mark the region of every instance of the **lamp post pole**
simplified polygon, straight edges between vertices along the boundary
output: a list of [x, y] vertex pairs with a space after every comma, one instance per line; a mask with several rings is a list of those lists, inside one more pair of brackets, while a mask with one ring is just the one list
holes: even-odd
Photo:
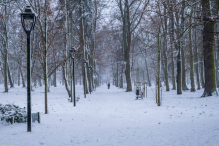
[[[73, 46], [69, 51], [72, 59], [72, 72], [73, 86], [73, 92], [74, 106], [76, 106], [76, 100], [75, 97], [76, 99], [75, 92], [76, 92], [75, 87], [75, 56], [76, 50]], [[72, 100], [72, 97], [71, 98]]]
[[26, 6], [26, 7], [23, 13], [21, 13], [21, 20], [22, 26], [23, 28], [26, 33], [27, 37], [27, 132], [31, 132], [31, 53], [30, 40], [30, 36], [31, 32], [34, 28], [36, 20], [36, 15], [33, 11], [30, 6]]
[[74, 59], [75, 61], [75, 57], [76, 56], [72, 57], [73, 65], [72, 64], [73, 70], [73, 88], [74, 94], [73, 92], [74, 102], [74, 106], [76, 106], [76, 102], [75, 93], [75, 63]]
[[27, 32], [27, 131], [30, 132], [31, 130], [31, 55], [30, 40], [30, 32]]

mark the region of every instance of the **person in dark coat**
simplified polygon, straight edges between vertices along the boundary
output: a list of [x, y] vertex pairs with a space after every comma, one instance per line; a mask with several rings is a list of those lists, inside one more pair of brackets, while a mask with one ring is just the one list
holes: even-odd
[[109, 90], [110, 87], [110, 83], [107, 84]]

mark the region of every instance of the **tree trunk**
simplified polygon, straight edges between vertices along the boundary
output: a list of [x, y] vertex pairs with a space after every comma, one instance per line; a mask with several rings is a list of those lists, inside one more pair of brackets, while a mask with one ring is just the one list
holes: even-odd
[[42, 85], [41, 78], [38, 78], [39, 82], [39, 86], [41, 87]]
[[211, 1], [212, 3], [212, 16], [214, 17], [218, 17], [219, 5], [219, 1], [217, 0], [213, 0]]
[[189, 90], [186, 83], [186, 77], [185, 62], [185, 56], [184, 49], [184, 45], [182, 44], [181, 52], [181, 56], [182, 64], [181, 62], [182, 73], [181, 71], [182, 75], [182, 90]]
[[[20, 70], [18, 69], [17, 73], [18, 71], [18, 86], [20, 86]], [[19, 66], [19, 68], [20, 68], [20, 67]]]
[[177, 57], [177, 94], [182, 94], [181, 83], [182, 78], [181, 77], [181, 66], [180, 53], [180, 48], [179, 46], [179, 51]]
[[46, 63], [47, 65], [47, 61], [43, 63], [45, 64], [44, 67], [44, 85], [45, 83], [44, 87], [45, 85], [44, 91], [45, 95], [44, 93], [45, 97], [45, 114], [49, 113], [48, 112], [48, 105], [47, 100], [48, 102], [47, 97], [48, 93], [47, 95], [48, 91], [48, 85], [47, 81], [48, 83], [47, 74], [47, 68], [46, 70], [47, 66]]
[[[57, 87], [57, 70], [55, 70], [53, 74], [53, 83], [54, 87]], [[56, 67], [56, 64], [55, 65]]]
[[147, 52], [145, 48], [145, 64], [147, 76], [147, 83], [150, 88], [151, 86], [150, 77], [148, 69], [147, 60]]
[[[201, 72], [200, 77], [201, 75], [201, 82], [202, 88], [205, 88], [204, 73], [204, 58], [203, 51], [201, 51], [200, 65]], [[201, 49], [201, 48], [200, 47], [200, 49]]]
[[121, 70], [122, 68], [121, 73], [120, 84], [120, 88], [123, 88], [123, 65], [122, 63], [122, 67]]
[[131, 69], [130, 68], [130, 63], [129, 58], [127, 55], [126, 67], [125, 74], [126, 76], [127, 88], [126, 90], [127, 92], [132, 91], [131, 77], [130, 73]]
[[[86, 77], [87, 75], [86, 79], [87, 77], [86, 90], [87, 95], [90, 91], [90, 94], [92, 92], [91, 89], [91, 80], [89, 79], [91, 79], [89, 67], [89, 63], [87, 63], [86, 68]], [[88, 58], [87, 59], [88, 61]]]
[[[215, 66], [216, 72], [215, 70], [216, 74], [215, 72], [216, 76], [216, 85], [218, 89], [219, 87], [219, 83], [218, 70], [218, 66], [219, 56], [218, 58], [219, 52], [218, 53], [219, 44], [218, 46], [215, 45], [219, 43], [215, 42], [214, 43], [216, 52], [215, 55]], [[212, 16], [214, 17], [218, 17], [219, 5], [219, 1], [217, 0], [212, 0]], [[219, 30], [218, 29], [217, 30], [218, 26], [216, 22], [215, 25], [215, 31]], [[219, 39], [218, 37], [218, 33], [216, 34], [217, 38], [216, 40], [217, 40]], [[217, 47], [217, 50], [216, 48]]]
[[119, 65], [117, 61], [116, 66], [117, 64], [116, 77], [116, 87], [120, 86], [118, 85], [119, 83], [119, 71], [118, 67]]
[[[164, 36], [163, 47], [163, 51], [164, 65], [164, 78], [165, 76], [164, 80], [165, 78], [166, 91], [169, 91], [169, 87], [168, 72], [168, 67], [167, 62], [168, 64], [168, 59], [166, 54], [167, 48], [167, 41], [166, 43], [167, 37], [167, 27], [168, 29], [167, 24], [167, 17], [164, 17], [164, 26], [165, 26], [164, 30], [165, 28], [164, 32]], [[164, 15], [167, 15], [166, 9], [167, 11], [167, 6], [165, 2], [164, 4]]]
[[11, 88], [15, 87], [14, 86], [11, 75], [10, 70], [8, 65], [7, 64], [8, 68], [7, 66], [8, 72], [8, 77], [10, 85]]
[[[218, 51], [217, 49], [215, 55], [214, 53], [215, 59], [215, 68], [216, 82], [216, 87], [218, 88], [219, 87], [218, 82], [219, 84], [218, 75], [218, 60], [219, 62], [218, 55]], [[216, 45], [215, 48], [216, 50]]]
[[[216, 79], [217, 83], [217, 88], [219, 88], [219, 79], [218, 74], [219, 76], [218, 72], [219, 66], [218, 61], [219, 63], [219, 42], [218, 44], [219, 40], [219, 36], [217, 33], [217, 41], [218, 39], [217, 45], [218, 43], [216, 54], [217, 54], [216, 65], [215, 63], [216, 67], [216, 73], [217, 81]], [[219, 27], [215, 27], [217, 28]], [[216, 29], [216, 30], [217, 30], [218, 29]], [[216, 42], [215, 43], [216, 45]]]
[[160, 98], [160, 85], [161, 87], [160, 78], [160, 73], [161, 59], [161, 46], [160, 33], [160, 29], [159, 27], [158, 40], [158, 76], [157, 81], [158, 89], [157, 87], [158, 92], [157, 90], [158, 94], [158, 100], [157, 105], [160, 106], [161, 105]]
[[44, 48], [45, 46], [44, 51], [44, 59], [43, 63], [44, 69], [44, 77], [45, 89], [45, 93], [44, 91], [45, 95], [45, 114], [49, 113], [48, 112], [48, 105], [47, 100], [48, 102], [47, 97], [48, 89], [48, 85], [47, 81], [48, 83], [47, 70], [47, 0], [45, 0], [45, 7], [44, 5], [45, 9], [44, 14], [45, 15], [44, 30], [45, 28], [44, 33]]
[[[199, 64], [198, 52], [197, 39], [197, 30], [195, 27], [194, 32], [194, 40], [195, 38], [194, 47], [194, 59], [195, 63], [194, 66], [196, 78], [197, 90], [200, 90], [201, 86], [200, 88], [200, 81], [199, 66], [200, 62]], [[195, 17], [198, 12], [196, 12], [198, 7], [199, 6], [195, 6], [194, 16], [195, 14]], [[193, 22], [196, 24], [194, 25], [197, 25], [197, 21]], [[194, 2], [196, 0], [192, 1]]]
[[50, 92], [51, 80], [51, 75], [48, 79], [47, 77], [47, 92]]
[[[73, 70], [72, 65], [73, 67], [73, 61], [70, 61], [69, 65], [70, 71], [70, 90], [71, 94], [70, 99], [71, 97], [70, 102], [73, 102]], [[72, 60], [72, 59], [71, 58], [71, 60]]]
[[147, 83], [150, 88], [151, 86], [150, 77], [147, 64], [147, 58], [145, 58], [146, 71], [147, 75]]
[[137, 64], [136, 75], [136, 82], [140, 82], [140, 70]]
[[174, 67], [175, 69], [174, 64], [174, 51], [173, 47], [174, 35], [174, 17], [173, 12], [174, 14], [173, 7], [173, 0], [171, 0], [169, 1], [170, 5], [170, 21], [171, 27], [169, 28], [171, 28], [170, 32], [170, 36], [171, 40], [170, 38], [171, 52], [171, 62], [172, 78], [172, 90], [176, 90], [175, 79], [175, 74]]
[[71, 97], [71, 92], [68, 85], [65, 75], [65, 66], [62, 66], [62, 74], [65, 86], [67, 92], [69, 97]]
[[194, 54], [195, 67], [194, 65], [195, 69], [194, 67], [195, 71], [196, 77], [197, 90], [200, 90], [200, 84], [199, 69], [199, 65], [198, 54], [197, 39], [197, 33], [196, 28], [194, 34], [195, 32], [194, 36], [195, 34], [195, 43], [194, 41], [195, 47], [194, 45], [195, 49], [194, 47], [194, 52], [195, 56]]
[[[176, 76], [177, 80], [177, 94], [182, 94], [182, 71], [181, 56], [181, 50], [180, 41], [177, 41], [175, 44], [176, 48], [178, 52], [177, 57], [177, 78]], [[177, 37], [178, 35], [179, 37], [180, 30], [178, 26]], [[177, 19], [177, 25], [179, 25], [179, 18], [175, 18]], [[178, 37], [176, 38], [180, 39]]]
[[[181, 61], [182, 59], [181, 64], [181, 86], [182, 90], [189, 90], [186, 83], [186, 77], [185, 62], [184, 44], [184, 37], [183, 39], [181, 33], [183, 33], [185, 28], [184, 29], [185, 25], [184, 11], [185, 7], [185, 1], [182, 1], [182, 5], [181, 12], [177, 14], [177, 17], [179, 17], [180, 13], [181, 15], [181, 23], [179, 23], [179, 18], [176, 18], [177, 19], [177, 23], [178, 29], [177, 34], [178, 44], [177, 42], [178, 46], [182, 47], [180, 48], [181, 50]], [[179, 41], [182, 39], [183, 42]], [[181, 28], [180, 26], [181, 24]]]
[[127, 12], [127, 50], [124, 52], [126, 52], [125, 54], [126, 66], [125, 75], [126, 73], [127, 88], [127, 92], [132, 91], [131, 75], [130, 59], [131, 42], [131, 25], [130, 20], [131, 22], [130, 17], [129, 8], [128, 4], [129, 6], [128, 0], [125, 0], [126, 2], [127, 7], [126, 5], [127, 10], [126, 8]]
[[6, 17], [5, 18], [5, 23], [6, 25], [4, 27], [5, 40], [4, 45], [4, 56], [3, 54], [4, 58], [4, 83], [5, 91], [3, 92], [8, 92], [9, 88], [8, 90], [8, 73], [7, 75], [8, 69], [8, 42], [9, 44], [8, 39], [8, 28], [9, 26], [7, 25], [9, 20], [9, 16], [11, 16], [7, 14], [7, 5], [5, 5], [5, 16], [8, 16]]
[[[4, 70], [2, 66], [1, 68], [1, 61], [0, 63], [0, 67], [2, 75], [4, 75]], [[2, 79], [0, 79], [0, 84], [2, 84]]]
[[[189, 33], [189, 47], [190, 61], [190, 73], [191, 87], [190, 91], [193, 92], [195, 91], [194, 74], [194, 69], [193, 54], [192, 39], [192, 31], [190, 28]], [[191, 21], [192, 21], [190, 16], [190, 23], [191, 25]]]
[[[84, 12], [83, 11], [83, 5], [81, 5], [83, 0], [79, 0], [79, 6], [80, 4], [79, 13], [79, 17], [81, 17], [80, 21], [79, 22], [79, 40], [80, 44], [79, 53], [83, 55], [83, 60], [86, 60], [86, 56], [85, 47], [86, 49], [85, 45], [86, 39], [84, 35], [84, 28], [85, 30], [84, 25], [84, 18], [82, 16]], [[86, 91], [84, 92], [88, 93], [87, 83], [85, 84], [84, 85], [86, 78], [87, 80], [86, 76], [86, 72], [84, 77], [84, 67], [82, 67], [83, 82], [83, 86], [87, 86], [85, 87], [84, 87]], [[87, 67], [87, 62], [86, 65]]]
[[20, 69], [22, 68], [19, 68], [21, 75], [21, 76], [23, 87], [26, 87], [25, 82], [25, 81], [22, 70]]
[[4, 83], [5, 91], [3, 92], [8, 92], [8, 73], [7, 75], [8, 69], [6, 68], [8, 68], [7, 64], [8, 60], [7, 62], [8, 58], [8, 53], [7, 48], [5, 48], [4, 61]]
[[214, 22], [211, 18], [210, 5], [210, 1], [208, 0], [201, 0], [203, 17], [204, 24], [203, 33], [203, 39], [204, 63], [205, 81], [205, 89], [203, 94], [202, 97], [210, 96], [214, 93], [218, 94], [217, 93], [216, 88], [215, 73], [214, 50], [213, 51], [214, 43]]

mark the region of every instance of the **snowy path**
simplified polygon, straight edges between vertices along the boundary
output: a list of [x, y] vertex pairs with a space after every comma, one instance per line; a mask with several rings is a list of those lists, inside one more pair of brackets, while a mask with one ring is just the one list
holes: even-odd
[[[32, 108], [33, 112], [41, 111], [41, 123], [32, 123], [32, 133], [26, 132], [26, 124], [20, 124], [16, 123], [12, 125], [6, 125], [0, 124], [0, 146], [7, 145], [26, 146], [24, 145], [35, 146], [43, 145], [48, 146], [135, 146], [219, 146], [219, 102], [217, 97], [203, 98], [199, 98], [202, 91], [192, 93], [186, 92], [181, 96], [176, 96], [174, 92], [163, 92], [163, 103], [161, 107], [156, 106], [151, 89], [148, 93], [148, 97], [143, 100], [135, 100], [135, 96], [133, 92], [126, 93], [123, 89], [118, 89], [112, 85], [109, 90], [105, 85], [98, 88], [94, 93], [88, 94], [87, 98], [83, 98], [82, 87], [77, 85], [77, 95], [80, 94], [80, 100], [75, 108], [66, 98], [67, 96], [63, 86], [52, 88], [48, 98], [49, 114], [44, 115], [44, 100], [43, 89], [37, 89], [32, 94]], [[8, 94], [0, 93], [0, 100], [4, 104], [14, 102], [22, 107], [26, 105], [26, 91], [22, 88], [16, 88], [11, 90]]]

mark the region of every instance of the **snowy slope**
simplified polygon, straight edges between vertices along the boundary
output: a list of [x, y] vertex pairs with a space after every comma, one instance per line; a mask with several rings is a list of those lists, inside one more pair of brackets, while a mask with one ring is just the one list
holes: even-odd
[[[214, 96], [205, 98], [200, 98], [203, 90], [192, 93], [187, 91], [180, 95], [176, 95], [176, 91], [162, 92], [162, 104], [159, 108], [155, 103], [154, 92], [154, 88], [148, 88], [148, 97], [143, 99], [135, 100], [134, 92], [127, 92], [123, 89], [118, 89], [113, 85], [109, 90], [104, 84], [91, 94], [87, 94], [87, 98], [83, 98], [83, 87], [79, 85], [76, 86], [77, 91], [76, 95], [80, 95], [80, 99], [75, 108], [72, 103], [67, 101], [67, 95], [64, 86], [51, 87], [51, 91], [48, 95], [49, 114], [44, 115], [44, 94], [43, 88], [36, 88], [32, 95], [32, 112], [41, 112], [41, 123], [32, 123], [32, 132], [27, 132], [27, 124], [20, 124], [16, 123], [12, 125], [0, 123], [0, 146], [5, 145], [25, 146], [23, 145], [36, 146], [44, 145], [47, 146], [121, 146], [219, 146], [219, 98]], [[22, 107], [26, 107], [26, 89], [19, 87], [11, 88], [9, 93], [0, 92], [0, 103], [6, 104], [13, 103]], [[4, 91], [1, 84], [0, 91]]]

